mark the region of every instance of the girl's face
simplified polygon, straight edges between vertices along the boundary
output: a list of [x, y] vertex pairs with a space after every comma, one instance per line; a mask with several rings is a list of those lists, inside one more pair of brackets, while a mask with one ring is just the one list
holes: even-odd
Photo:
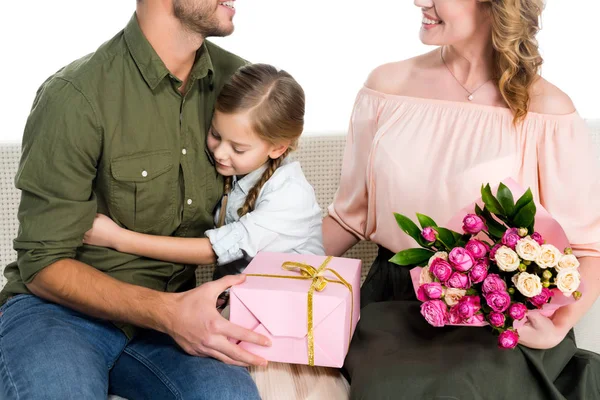
[[270, 159], [275, 159], [281, 156], [288, 148], [288, 144], [274, 144], [262, 139], [253, 131], [251, 121], [247, 112], [243, 112], [232, 114], [225, 114], [215, 110], [215, 112], [207, 139], [207, 146], [214, 160], [217, 172], [224, 176], [243, 176], [259, 168]]

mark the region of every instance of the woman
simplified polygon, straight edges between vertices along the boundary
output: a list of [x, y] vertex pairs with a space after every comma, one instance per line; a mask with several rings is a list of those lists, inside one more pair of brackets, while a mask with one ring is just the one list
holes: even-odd
[[[323, 225], [326, 254], [341, 255], [360, 239], [370, 239], [381, 247], [362, 289], [362, 314], [345, 366], [354, 399], [591, 399], [600, 397], [600, 355], [577, 349], [571, 328], [595, 301], [600, 291], [600, 210], [593, 205], [600, 194], [600, 174], [588, 131], [568, 96], [538, 75], [541, 60], [536, 40], [543, 0], [414, 0], [424, 13], [420, 36], [423, 43], [439, 46], [436, 50], [412, 59], [375, 68], [357, 97], [349, 132], [340, 187]], [[586, 291], [581, 300], [558, 311], [553, 318], [535, 318], [519, 331], [521, 346], [511, 351], [497, 350], [496, 339], [487, 329], [458, 327], [433, 328], [421, 317], [407, 269], [386, 262], [396, 252], [416, 244], [397, 227], [392, 212], [414, 216], [419, 211], [442, 223], [479, 196], [480, 184], [489, 182], [493, 186], [509, 176], [517, 180], [523, 187], [531, 187], [536, 199], [562, 224], [580, 261]]]

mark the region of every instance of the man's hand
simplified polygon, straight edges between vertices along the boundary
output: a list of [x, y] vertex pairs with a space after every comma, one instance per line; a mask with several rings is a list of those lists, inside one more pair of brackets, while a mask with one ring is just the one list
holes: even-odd
[[528, 319], [524, 326], [518, 329], [519, 339], [519, 343], [525, 346], [536, 349], [549, 349], [558, 345], [565, 337], [567, 332], [556, 326], [554, 322], [549, 318], [543, 315], [537, 310], [530, 310], [527, 314]]
[[118, 249], [119, 243], [119, 237], [124, 229], [120, 227], [110, 218], [102, 214], [97, 214], [94, 220], [92, 229], [91, 229], [85, 233], [83, 241], [84, 243], [96, 246], [113, 248], [114, 249]]
[[223, 318], [215, 306], [218, 296], [226, 289], [234, 285], [244, 282], [246, 276], [240, 275], [235, 276], [227, 276], [216, 281], [206, 283], [196, 288], [183, 293], [177, 293], [173, 307], [170, 307], [167, 326], [167, 333], [190, 355], [205, 357], [212, 357], [226, 363], [241, 366], [267, 366], [267, 361], [242, 349], [228, 340], [230, 338], [269, 347], [271, 342], [265, 337], [234, 324]]

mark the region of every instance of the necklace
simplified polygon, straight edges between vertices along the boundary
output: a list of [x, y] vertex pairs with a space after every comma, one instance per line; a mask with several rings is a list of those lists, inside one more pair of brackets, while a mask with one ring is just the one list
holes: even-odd
[[472, 91], [468, 90], [456, 77], [447, 64], [444, 58], [443, 53], [443, 46], [440, 50], [440, 53], [441, 59], [443, 63], [448, 71], [460, 86], [469, 94], [467, 98], [471, 102], [474, 98], [474, 93], [476, 92], [487, 83], [493, 79], [491, 79], [487, 80], [474, 90]]

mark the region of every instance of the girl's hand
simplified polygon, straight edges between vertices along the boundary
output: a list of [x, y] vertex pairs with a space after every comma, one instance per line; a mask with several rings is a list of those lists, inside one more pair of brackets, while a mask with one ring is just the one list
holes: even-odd
[[97, 214], [94, 220], [93, 227], [85, 233], [83, 242], [90, 245], [113, 248], [117, 250], [120, 234], [125, 230], [120, 227], [110, 218], [102, 214]]

